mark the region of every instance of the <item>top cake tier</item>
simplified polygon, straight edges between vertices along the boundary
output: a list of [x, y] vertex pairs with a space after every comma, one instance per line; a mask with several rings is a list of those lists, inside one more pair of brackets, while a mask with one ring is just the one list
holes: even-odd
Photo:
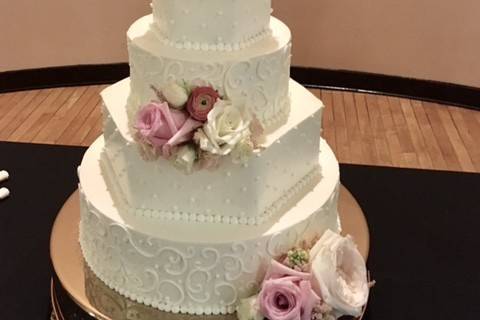
[[271, 11], [271, 0], [156, 0], [152, 0], [153, 14], [156, 27], [167, 43], [178, 48], [198, 45], [208, 50], [217, 49], [237, 50], [247, 46], [269, 33], [269, 24]]

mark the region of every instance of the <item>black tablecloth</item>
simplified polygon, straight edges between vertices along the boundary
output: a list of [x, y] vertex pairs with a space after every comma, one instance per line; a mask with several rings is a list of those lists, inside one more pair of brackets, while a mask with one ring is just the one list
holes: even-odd
[[[371, 299], [365, 319], [480, 319], [480, 271], [479, 267], [480, 243], [480, 175], [472, 174], [350, 165], [341, 165], [342, 182], [357, 199], [366, 214], [370, 228], [371, 248], [368, 266], [377, 284], [372, 290]], [[49, 282], [51, 271], [49, 256], [49, 235], [56, 214], [70, 193], [77, 188], [76, 168], [80, 163], [84, 148], [10, 143], [0, 143], [0, 169], [8, 169], [12, 177], [8, 182], [0, 184], [9, 188], [12, 194], [9, 199], [0, 202], [0, 319], [47, 319], [49, 312]]]

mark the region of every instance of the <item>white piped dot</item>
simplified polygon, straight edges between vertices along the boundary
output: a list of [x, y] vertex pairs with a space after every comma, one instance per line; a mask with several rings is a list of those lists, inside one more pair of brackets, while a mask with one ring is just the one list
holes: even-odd
[[231, 202], [231, 200], [227, 198], [226, 200], [225, 198], [225, 203], [228, 204], [232, 203]]
[[247, 190], [247, 187], [242, 187], [241, 191], [242, 189], [242, 192], [247, 192], [248, 188]]
[[207, 185], [206, 188], [206, 190], [210, 191], [212, 188], [212, 186], [211, 185]]
[[231, 177], [232, 173], [231, 172], [227, 172], [226, 175], [229, 177]]

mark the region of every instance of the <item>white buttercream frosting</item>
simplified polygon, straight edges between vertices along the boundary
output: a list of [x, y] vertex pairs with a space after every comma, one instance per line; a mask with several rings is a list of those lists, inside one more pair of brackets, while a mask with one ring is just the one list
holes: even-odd
[[199, 224], [176, 221], [169, 222], [131, 215], [117, 208], [102, 175], [99, 160], [104, 144], [102, 136], [87, 151], [79, 169], [81, 196], [80, 244], [86, 261], [95, 274], [111, 288], [136, 301], [167, 311], [197, 314], [222, 314], [234, 312], [239, 300], [252, 295], [257, 289], [267, 262], [273, 257], [277, 257], [304, 240], [309, 241], [321, 235], [327, 228], [338, 231], [337, 199], [339, 178], [338, 165], [333, 154], [326, 144], [318, 160], [322, 168], [323, 179], [304, 197], [297, 202], [289, 211], [267, 226], [249, 226], [208, 223]]
[[271, 0], [211, 0], [207, 1], [199, 0], [153, 0], [152, 4], [154, 23], [159, 33], [173, 45], [180, 45], [183, 49], [198, 43], [201, 48], [208, 50], [212, 48], [218, 49], [229, 47], [234, 50], [238, 46], [252, 41], [268, 28], [271, 11]]
[[[136, 21], [127, 33], [131, 73], [130, 77], [102, 91], [104, 134], [88, 149], [78, 170], [80, 195], [80, 244], [86, 262], [96, 276], [109, 287], [132, 300], [164, 311], [201, 315], [234, 313], [242, 300], [257, 292], [268, 262], [283, 255], [291, 248], [318, 238], [328, 229], [339, 232], [340, 224], [337, 212], [339, 177], [338, 162], [325, 141], [320, 139], [323, 104], [307, 90], [290, 79], [291, 35], [287, 26], [271, 16], [271, 0], [152, 0], [153, 13]], [[196, 154], [191, 143], [179, 146], [176, 156], [169, 160], [145, 161], [132, 134], [132, 122], [140, 107], [161, 96], [174, 108], [184, 108], [189, 92], [178, 84], [200, 81], [213, 87], [228, 104], [214, 109], [200, 139], [200, 147], [226, 158], [212, 171], [205, 170], [191, 171]], [[259, 147], [252, 134], [254, 127], [265, 134]], [[260, 316], [241, 312], [247, 318]], [[243, 300], [247, 308], [253, 301]]]
[[322, 103], [303, 87], [292, 81], [290, 88], [294, 103], [294, 107], [288, 117], [286, 123], [277, 130], [267, 133], [262, 144], [264, 150], [258, 150], [243, 164], [236, 164], [229, 154], [214, 171], [200, 170], [188, 175], [172, 167], [171, 163], [163, 159], [148, 162], [144, 161], [138, 148], [131, 136], [128, 124], [128, 115], [125, 111], [126, 99], [128, 95], [129, 83], [127, 79], [103, 91], [102, 95], [105, 105], [105, 150], [102, 160], [109, 184], [118, 191], [119, 202], [124, 209], [137, 215], [146, 216], [166, 220], [198, 221], [211, 221], [229, 224], [257, 224], [267, 222], [269, 218], [282, 212], [285, 199], [290, 199], [304, 194], [310, 185], [319, 179], [317, 158], [319, 149], [319, 134], [321, 125]]
[[287, 26], [277, 19], [271, 18], [270, 25], [271, 34], [265, 37], [244, 49], [230, 52], [224, 51], [203, 51], [200, 46], [195, 47], [199, 50], [184, 50], [165, 44], [158, 39], [158, 32], [152, 27], [153, 17], [149, 15], [140, 19], [131, 26], [127, 34], [130, 66], [131, 90], [128, 107], [130, 120], [134, 118], [140, 107], [156, 97], [151, 87], [161, 88], [173, 81], [183, 81], [190, 83], [197, 79], [202, 79], [210, 84], [237, 107], [247, 107], [264, 127], [275, 129], [288, 114], [290, 107], [289, 90], [291, 34]]

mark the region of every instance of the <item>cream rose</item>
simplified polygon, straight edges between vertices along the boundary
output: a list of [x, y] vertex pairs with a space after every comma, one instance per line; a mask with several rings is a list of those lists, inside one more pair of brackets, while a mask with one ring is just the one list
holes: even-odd
[[177, 109], [182, 109], [185, 105], [189, 99], [188, 94], [186, 89], [176, 83], [177, 82], [170, 82], [162, 88], [162, 93], [164, 97], [168, 103], [170, 107]]
[[230, 102], [218, 99], [213, 108], [209, 113], [207, 118], [207, 122], [203, 125], [202, 129], [198, 130], [195, 137], [201, 149], [208, 152], [222, 156], [227, 155], [232, 152], [232, 151], [240, 141], [250, 135], [249, 127], [250, 123], [250, 118], [246, 112], [242, 112], [237, 108], [233, 106]]
[[333, 308], [335, 313], [342, 315], [346, 315], [357, 316], [361, 315], [362, 308], [367, 302], [369, 289], [365, 261], [357, 249], [355, 244], [350, 236], [343, 237], [329, 230], [327, 230], [321, 238], [313, 247], [310, 251], [311, 262], [312, 286], [325, 302]]
[[236, 309], [237, 315], [237, 319], [240, 320], [263, 320], [264, 318], [262, 314], [260, 313], [259, 308], [257, 302], [258, 296], [256, 295], [251, 297], [240, 300], [240, 301]]

